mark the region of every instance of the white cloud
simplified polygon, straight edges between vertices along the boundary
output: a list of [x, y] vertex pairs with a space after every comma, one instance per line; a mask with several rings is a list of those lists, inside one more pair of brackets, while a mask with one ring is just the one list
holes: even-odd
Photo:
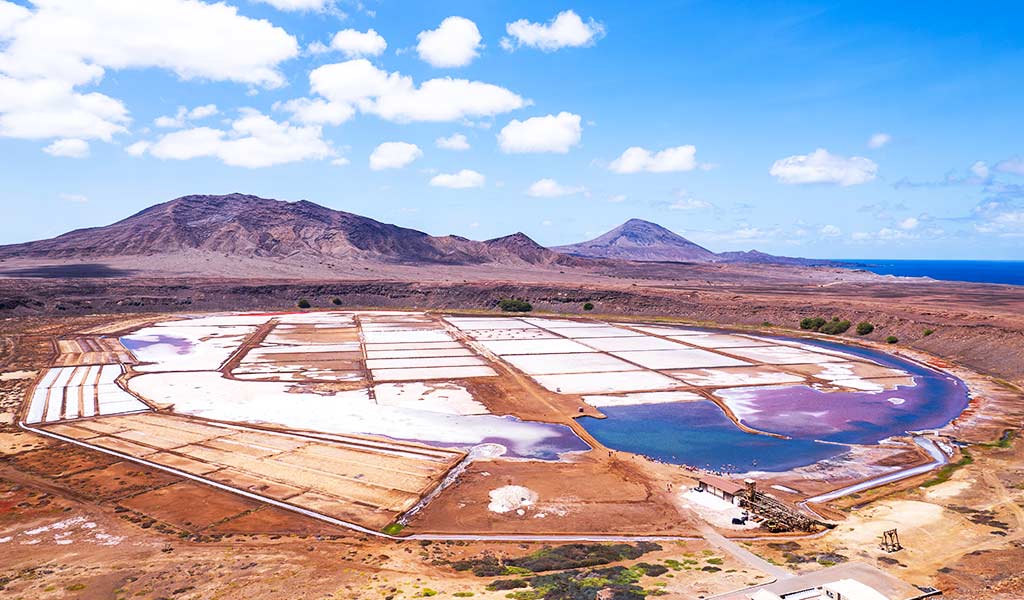
[[187, 122], [207, 118], [215, 115], [219, 112], [215, 104], [209, 104], [198, 106], [190, 110], [183, 106], [179, 106], [174, 116], [161, 116], [154, 120], [154, 124], [158, 127], [163, 128], [180, 128], [185, 126]]
[[458, 16], [450, 16], [443, 20], [437, 29], [422, 31], [417, 36], [418, 42], [416, 49], [419, 56], [422, 60], [435, 67], [461, 67], [470, 64], [478, 55], [478, 51], [481, 46], [482, 37], [475, 23], [468, 19]]
[[1018, 157], [1014, 157], [998, 163], [995, 168], [1001, 172], [1017, 175], [1024, 175], [1024, 158]]
[[125, 150], [127, 153], [133, 156], [142, 156], [147, 152], [151, 145], [151, 143], [146, 141], [138, 141], [126, 147]]
[[460, 133], [456, 133], [448, 137], [439, 137], [434, 141], [437, 148], [458, 151], [470, 150], [470, 146], [465, 135]]
[[467, 169], [462, 169], [456, 173], [450, 174], [439, 174], [433, 177], [430, 181], [430, 186], [441, 187], [456, 189], [481, 188], [485, 185], [485, 176], [478, 172]]
[[676, 200], [667, 206], [673, 210], [699, 210], [711, 208], [712, 204], [704, 200], [694, 198], [684, 192], [680, 192], [676, 194]]
[[355, 58], [363, 56], [380, 56], [387, 47], [386, 40], [373, 29], [363, 32], [352, 29], [345, 29], [336, 33], [331, 42], [331, 47], [342, 52], [347, 58]]
[[250, 168], [266, 167], [311, 159], [323, 159], [333, 156], [334, 152], [329, 143], [322, 139], [321, 128], [317, 126], [293, 126], [286, 122], [280, 123], [254, 109], [241, 109], [241, 117], [232, 122], [230, 131], [204, 127], [199, 127], [177, 131], [165, 135], [147, 148], [134, 144], [128, 148], [129, 153], [147, 151], [155, 157], [163, 159], [185, 160], [202, 157], [215, 157], [228, 165]]
[[118, 69], [158, 67], [171, 71], [183, 79], [207, 79], [273, 87], [281, 86], [285, 81], [276, 66], [298, 54], [298, 45], [295, 38], [269, 22], [240, 16], [236, 8], [223, 3], [209, 4], [192, 0], [147, 0], [143, 2], [118, 2], [110, 0], [48, 0], [39, 2], [31, 17], [17, 22], [9, 36], [11, 41], [0, 55], [0, 71], [18, 79], [47, 78], [77, 84], [99, 81], [107, 68]]
[[579, 144], [582, 133], [581, 116], [563, 111], [556, 115], [548, 115], [541, 117], [534, 117], [521, 121], [513, 119], [499, 132], [497, 137], [501, 150], [506, 153], [567, 153], [571, 147]]
[[305, 50], [305, 54], [314, 56], [324, 54], [331, 51], [331, 47], [319, 41], [313, 41], [307, 45]]
[[490, 116], [521, 108], [529, 102], [512, 92], [496, 85], [462, 79], [438, 78], [425, 81], [418, 88], [411, 78], [396, 72], [391, 73], [378, 69], [364, 58], [321, 66], [310, 73], [311, 90], [332, 102], [356, 105], [362, 113], [377, 115], [387, 120], [398, 122], [428, 121], [439, 122]]
[[198, 120], [210, 117], [215, 115], [219, 112], [215, 104], [209, 104], [195, 107], [188, 113], [188, 118], [191, 120]]
[[917, 234], [912, 234], [902, 230], [897, 230], [890, 228], [882, 228], [876, 233], [876, 238], [880, 240], [891, 241], [895, 241], [911, 239], [917, 239]]
[[320, 99], [297, 98], [281, 103], [275, 103], [274, 108], [289, 112], [296, 121], [305, 124], [320, 124], [339, 125], [349, 120], [354, 115], [355, 110], [351, 105], [337, 102], [331, 102]]
[[890, 134], [880, 132], [874, 134], [869, 138], [868, 145], [869, 148], [876, 149], [880, 148], [888, 144], [892, 138]]
[[23, 81], [0, 75], [0, 136], [24, 139], [69, 138], [110, 140], [114, 134], [126, 131], [125, 127], [130, 121], [127, 109], [120, 101], [99, 93], [78, 94], [74, 92], [71, 84], [57, 80], [37, 79]]
[[184, 118], [180, 118], [177, 116], [159, 116], [154, 121], [154, 126], [161, 128], [182, 128], [185, 124]]
[[619, 203], [623, 202], [627, 199], [627, 195], [623, 194], [616, 194], [609, 197], [608, 201], [612, 203]]
[[241, 82], [252, 86], [277, 87], [286, 82], [277, 66], [298, 54], [297, 39], [269, 22], [240, 16], [237, 9], [224, 3], [206, 3], [193, 0], [147, 0], [143, 2], [120, 2], [109, 0], [38, 0], [31, 11], [0, 1], [0, 118], [0, 136], [28, 139], [66, 138], [111, 140], [112, 135], [123, 132], [130, 120], [123, 102], [100, 93], [78, 93], [76, 86], [99, 83], [107, 70], [158, 68], [172, 72], [180, 78]]
[[89, 156], [90, 152], [89, 144], [85, 140], [72, 138], [70, 139], [60, 139], [56, 140], [44, 148], [44, 152], [52, 156], [58, 157], [81, 158], [85, 158]]
[[10, 36], [17, 24], [31, 17], [31, 11], [24, 7], [3, 0], [0, 4], [0, 39], [4, 39]]
[[352, 162], [347, 158], [343, 157], [339, 157], [331, 161], [330, 164], [336, 166], [347, 166]]
[[410, 164], [422, 156], [422, 152], [418, 146], [414, 144], [403, 142], [386, 142], [377, 146], [371, 154], [369, 160], [369, 165], [372, 170], [380, 170], [398, 168], [404, 167]]
[[913, 217], [909, 217], [899, 222], [899, 228], [905, 230], [912, 230], [918, 227], [919, 223], [918, 219]]
[[862, 184], [875, 179], [878, 167], [872, 160], [862, 157], [846, 157], [830, 154], [827, 150], [819, 148], [809, 155], [796, 155], [777, 160], [772, 166], [769, 173], [782, 183], [791, 184], [822, 183], [837, 184], [841, 186], [848, 186]]
[[842, 232], [840, 228], [836, 226], [831, 224], [827, 224], [821, 228], [819, 232], [822, 236], [829, 237], [836, 237], [841, 236]]
[[58, 196], [63, 200], [75, 203], [85, 203], [89, 201], [87, 196], [80, 194], [76, 194], [62, 193]]
[[283, 11], [322, 11], [334, 4], [334, 0], [255, 0], [272, 6], [277, 9]]
[[612, 171], [622, 174], [629, 174], [647, 171], [655, 173], [692, 171], [697, 168], [696, 149], [694, 145], [682, 145], [684, 146], [673, 147], [654, 153], [642, 147], [630, 147], [608, 166]]
[[546, 52], [551, 52], [564, 47], [582, 47], [591, 45], [604, 36], [604, 26], [592, 18], [585, 22], [573, 10], [567, 10], [560, 13], [546, 24], [530, 22], [524, 18], [506, 25], [507, 37], [501, 40], [502, 47], [510, 51], [522, 46], [537, 48]]
[[552, 179], [548, 178], [544, 178], [535, 182], [527, 189], [526, 194], [533, 197], [542, 198], [548, 198], [568, 196], [586, 192], [586, 187], [582, 186], [569, 186], [563, 185]]
[[983, 180], [988, 178], [990, 174], [990, 169], [985, 161], [976, 161], [970, 168], [971, 173], [977, 177], [983, 179]]

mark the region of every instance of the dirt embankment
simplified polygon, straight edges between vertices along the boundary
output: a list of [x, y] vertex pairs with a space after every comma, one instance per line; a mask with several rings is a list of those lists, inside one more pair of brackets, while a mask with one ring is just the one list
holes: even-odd
[[[805, 282], [738, 283], [734, 281], [638, 281], [616, 285], [579, 283], [520, 283], [504, 281], [429, 282], [390, 281], [264, 282], [249, 280], [183, 279], [105, 279], [0, 279], [0, 316], [142, 312], [277, 309], [293, 308], [299, 298], [307, 298], [314, 307], [384, 307], [430, 309], [493, 309], [500, 298], [515, 296], [528, 299], [538, 311], [584, 314], [583, 303], [594, 303], [593, 314], [672, 318], [708, 324], [761, 326], [770, 322], [776, 331], [795, 328], [803, 316], [833, 317], [874, 323], [875, 331], [865, 338], [877, 342], [894, 335], [903, 344], [1007, 380], [1024, 382], [1024, 289], [1012, 286], [906, 281], [846, 282], [835, 285]], [[852, 327], [845, 336], [856, 338]]]

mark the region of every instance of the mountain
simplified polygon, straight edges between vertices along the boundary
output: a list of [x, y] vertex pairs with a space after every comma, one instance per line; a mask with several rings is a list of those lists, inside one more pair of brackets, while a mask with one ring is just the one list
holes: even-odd
[[642, 261], [691, 262], [714, 262], [718, 257], [712, 252], [657, 224], [638, 219], [630, 219], [621, 225], [602, 235], [591, 240], [575, 244], [553, 247], [554, 251], [577, 256]]
[[607, 258], [643, 262], [731, 263], [800, 266], [836, 266], [833, 261], [777, 256], [753, 250], [741, 252], [729, 252], [715, 253], [657, 224], [639, 219], [631, 219], [595, 239], [575, 244], [552, 247], [551, 250], [574, 256], [596, 258]]
[[804, 266], [840, 266], [836, 261], [772, 255], [755, 250], [747, 251], [735, 251], [718, 253], [717, 256], [721, 262], [731, 262], [751, 264], [766, 264], [781, 265]]
[[452, 236], [434, 237], [422, 232], [376, 221], [359, 215], [331, 209], [307, 201], [287, 202], [236, 193], [222, 196], [190, 195], [153, 206], [109, 226], [76, 230], [51, 239], [0, 247], [0, 258], [72, 259], [78, 261], [110, 257], [133, 257], [206, 254], [253, 259], [344, 259], [393, 263], [476, 264], [552, 264], [571, 263], [575, 260], [542, 247], [522, 233], [483, 242]]

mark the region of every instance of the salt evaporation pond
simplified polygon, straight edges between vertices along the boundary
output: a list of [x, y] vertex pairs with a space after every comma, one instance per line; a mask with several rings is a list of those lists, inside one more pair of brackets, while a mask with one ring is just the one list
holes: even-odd
[[125, 348], [139, 356], [145, 356], [154, 347], [165, 347], [180, 355], [187, 355], [193, 351], [194, 344], [189, 339], [173, 335], [158, 334], [158, 335], [143, 336], [133, 335], [124, 336], [118, 339]]
[[716, 392], [733, 410], [744, 424], [755, 429], [790, 436], [789, 440], [745, 432], [738, 428], [719, 408], [709, 401], [665, 404], [606, 407], [601, 409], [607, 419], [583, 417], [579, 421], [601, 443], [611, 448], [645, 455], [658, 460], [727, 472], [764, 471], [783, 471], [837, 456], [849, 450], [844, 444], [874, 444], [886, 438], [912, 431], [942, 427], [960, 414], [968, 404], [967, 387], [956, 378], [882, 352], [834, 343], [798, 341], [805, 344], [840, 351], [908, 372], [916, 384], [881, 392], [825, 392], [803, 385], [729, 389]]

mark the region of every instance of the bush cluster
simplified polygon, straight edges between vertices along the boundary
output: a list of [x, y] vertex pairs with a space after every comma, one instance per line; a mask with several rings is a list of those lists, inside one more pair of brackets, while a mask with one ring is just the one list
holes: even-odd
[[[521, 575], [566, 569], [597, 566], [619, 561], [636, 559], [647, 553], [660, 550], [662, 546], [651, 542], [640, 542], [635, 544], [620, 543], [616, 544], [586, 544], [580, 543], [544, 548], [524, 556], [502, 560], [492, 554], [487, 553], [475, 558], [455, 561], [448, 564], [457, 571], [469, 571], [479, 577], [488, 577], [506, 575]], [[659, 566], [642, 563], [645, 570], [658, 571]]]
[[505, 312], [527, 312], [532, 311], [532, 305], [525, 300], [516, 298], [504, 298], [499, 301], [498, 305], [500, 309]]
[[822, 325], [819, 329], [820, 332], [831, 335], [838, 335], [843, 333], [849, 329], [851, 325], [850, 320], [840, 320], [837, 316], [832, 320]]
[[307, 309], [311, 307], [311, 305], [310, 301], [304, 298], [300, 299], [299, 299], [297, 303], [297, 307], [301, 309]]
[[840, 320], [838, 316], [829, 321], [821, 317], [809, 317], [800, 320], [800, 328], [804, 330], [810, 330], [832, 335], [836, 335], [841, 334], [848, 330], [851, 325], [850, 320]]
[[590, 302], [587, 302], [583, 304], [583, 310], [586, 311], [590, 311], [594, 309], [594, 304]]
[[820, 317], [809, 317], [801, 320], [800, 323], [800, 328], [804, 330], [811, 330], [816, 331], [827, 322], [825, 319]]
[[[621, 566], [614, 566], [588, 570], [572, 570], [532, 577], [526, 580], [515, 580], [528, 582], [530, 589], [511, 593], [505, 596], [514, 600], [593, 600], [600, 591], [610, 592], [612, 600], [645, 600], [649, 595], [660, 595], [652, 590], [645, 590], [637, 583], [647, 572], [642, 568], [629, 568]], [[490, 590], [500, 590], [505, 582], [496, 581], [486, 587]]]
[[885, 339], [886, 343], [890, 344], [894, 344], [898, 342], [899, 341], [897, 337], [895, 336], [890, 335]]
[[856, 333], [859, 335], [867, 335], [874, 331], [874, 325], [870, 323], [866, 322], [859, 322], [856, 327]]

